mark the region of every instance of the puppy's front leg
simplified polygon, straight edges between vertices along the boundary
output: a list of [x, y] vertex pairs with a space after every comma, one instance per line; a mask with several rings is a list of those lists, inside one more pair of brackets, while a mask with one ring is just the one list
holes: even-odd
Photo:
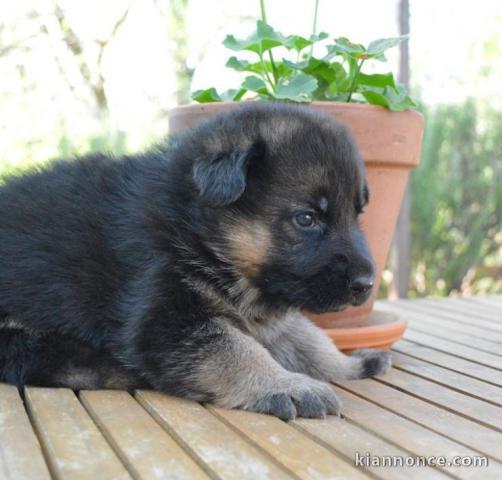
[[280, 329], [275, 327], [269, 334], [262, 334], [260, 340], [271, 353], [274, 358], [288, 370], [307, 374], [312, 377], [326, 381], [332, 381], [346, 379], [360, 379], [382, 374], [388, 371], [391, 365], [391, 353], [370, 349], [355, 350], [350, 356], [341, 353], [325, 333], [299, 312], [290, 315], [284, 319]]
[[[209, 401], [228, 408], [240, 408], [274, 415], [283, 419], [291, 419], [297, 416], [306, 417], [323, 417], [327, 414], [339, 414], [340, 405], [331, 386], [302, 374], [290, 372], [277, 363], [266, 349], [252, 338], [230, 324], [224, 319], [211, 319], [168, 346], [164, 345], [163, 352], [158, 350], [150, 342], [148, 351], [144, 352], [147, 377], [158, 390], [199, 401]], [[162, 339], [161, 334], [157, 338]]]

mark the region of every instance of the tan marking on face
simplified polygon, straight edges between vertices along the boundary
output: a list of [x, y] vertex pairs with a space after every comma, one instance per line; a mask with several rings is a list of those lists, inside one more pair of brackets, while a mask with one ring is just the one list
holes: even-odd
[[246, 222], [232, 228], [227, 232], [227, 236], [230, 246], [230, 253], [231, 257], [239, 271], [246, 277], [250, 278], [255, 277], [266, 260], [271, 244], [271, 235], [267, 226], [262, 223], [256, 221], [254, 222]]

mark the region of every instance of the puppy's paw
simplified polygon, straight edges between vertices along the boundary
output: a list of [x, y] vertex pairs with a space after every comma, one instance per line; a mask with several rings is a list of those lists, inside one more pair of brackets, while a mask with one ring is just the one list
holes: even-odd
[[287, 388], [280, 389], [280, 391], [267, 393], [247, 409], [261, 413], [265, 413], [273, 415], [285, 420], [291, 420], [297, 417], [312, 418], [324, 418], [327, 414], [340, 415], [341, 404], [332, 387], [325, 383], [315, 380], [303, 375], [292, 375], [288, 382], [289, 384]]
[[361, 359], [359, 376], [356, 378], [367, 378], [383, 374], [389, 371], [391, 367], [391, 354], [387, 351], [381, 351], [373, 349], [360, 349], [352, 352], [351, 357], [356, 357]]

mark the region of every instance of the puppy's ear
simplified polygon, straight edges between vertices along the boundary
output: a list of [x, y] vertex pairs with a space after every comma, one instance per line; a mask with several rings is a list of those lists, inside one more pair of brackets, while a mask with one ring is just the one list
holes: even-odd
[[196, 161], [193, 170], [193, 178], [203, 201], [208, 205], [215, 207], [228, 205], [236, 201], [243, 193], [246, 187], [247, 175], [247, 171], [250, 164], [262, 151], [261, 145], [254, 145], [248, 148], [240, 150], [236, 150], [225, 154], [221, 154], [209, 159], [205, 158]]

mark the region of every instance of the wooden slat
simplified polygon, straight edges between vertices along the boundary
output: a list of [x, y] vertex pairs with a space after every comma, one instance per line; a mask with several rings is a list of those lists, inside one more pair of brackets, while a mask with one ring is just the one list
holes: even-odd
[[133, 476], [138, 479], [205, 479], [210, 478], [177, 442], [161, 428], [158, 424], [127, 392], [104, 390], [102, 391], [82, 391], [79, 396], [83, 404], [93, 419]]
[[237, 479], [277, 479], [292, 478], [276, 462], [246, 441], [202, 406], [197, 403], [166, 396], [155, 392], [139, 391], [135, 394], [137, 399], [158, 422], [201, 462], [205, 464], [215, 477], [232, 480]]
[[[337, 389], [343, 402], [343, 414], [351, 421], [369, 431], [374, 432], [386, 440], [391, 442], [415, 456], [434, 457], [440, 455], [450, 459], [456, 456], [463, 456], [468, 457], [479, 456], [479, 453], [409, 420], [342, 389]], [[445, 465], [437, 468], [457, 478], [478, 480], [480, 478], [496, 478], [502, 474], [502, 464], [491, 460], [488, 468], [458, 468]]]
[[478, 309], [483, 312], [486, 312], [491, 314], [495, 314], [497, 319], [502, 322], [502, 303], [498, 302], [497, 304], [489, 304], [481, 302], [476, 303], [471, 301], [470, 297], [460, 297], [455, 300], [458, 302], [458, 305], [467, 306]]
[[409, 325], [410, 330], [435, 336], [436, 337], [445, 339], [449, 341], [470, 347], [489, 353], [500, 356], [502, 361], [502, 352], [501, 345], [492, 341], [474, 337], [466, 333], [461, 332], [438, 326], [425, 325], [419, 322], [410, 322]]
[[[293, 426], [310, 435], [318, 441], [330, 447], [335, 451], [344, 455], [354, 463], [357, 454], [363, 456], [367, 453], [377, 457], [389, 456], [394, 457], [404, 457], [409, 456], [409, 452], [395, 446], [372, 433], [344, 419], [333, 416], [329, 416], [326, 420], [299, 419], [292, 422]], [[363, 468], [378, 478], [386, 480], [418, 479], [416, 480], [450, 478], [435, 469], [425, 466], [416, 466], [400, 468], [377, 467], [372, 465]]]
[[433, 364], [441, 366], [464, 374], [495, 385], [502, 386], [502, 376], [498, 370], [475, 363], [431, 348], [426, 346], [402, 339], [392, 346], [392, 350], [407, 354]]
[[456, 314], [467, 315], [474, 319], [482, 319], [498, 325], [500, 318], [500, 312], [495, 312], [485, 309], [472, 306], [466, 303], [459, 303], [457, 299], [452, 298], [452, 299], [443, 300], [439, 299], [426, 299], [415, 302], [417, 305], [424, 306], [429, 308]]
[[400, 305], [404, 306], [411, 311], [413, 311], [427, 315], [440, 321], [443, 319], [447, 319], [455, 321], [462, 324], [463, 323], [485, 329], [488, 331], [502, 332], [502, 323], [483, 319], [468, 313], [455, 312], [447, 310], [443, 310], [425, 305], [417, 301], [400, 301]]
[[11, 480], [27, 479], [34, 480], [47, 480], [51, 478], [37, 438], [32, 429], [21, 398], [16, 387], [0, 383], [0, 479]]
[[298, 477], [305, 480], [309, 480], [313, 478], [345, 479], [368, 478], [350, 464], [290, 426], [276, 417], [238, 410], [227, 410], [210, 406], [210, 410], [270, 454]]
[[394, 350], [392, 354], [393, 366], [397, 368], [441, 384], [448, 387], [471, 395], [475, 397], [502, 407], [502, 388], [498, 387], [465, 375], [428, 363], [398, 352]]
[[[496, 406], [448, 388], [406, 372], [393, 369], [385, 375], [379, 378], [380, 381], [406, 392], [447, 409], [461, 414], [466, 417], [491, 428], [502, 431], [502, 409]], [[500, 441], [502, 446], [502, 435], [500, 435]]]
[[[377, 308], [386, 311], [390, 311], [399, 315], [409, 322], [409, 326], [420, 330], [441, 328], [441, 330], [446, 329], [450, 332], [457, 333], [459, 332], [472, 338], [478, 338], [491, 341], [500, 347], [502, 340], [502, 332], [495, 332], [492, 330], [487, 330], [479, 327], [456, 321], [442, 318], [438, 320], [437, 317], [426, 314], [415, 312], [408, 308], [404, 307], [398, 302], [378, 302]], [[424, 328], [417, 328], [421, 326]]]
[[502, 462], [502, 450], [500, 446], [502, 442], [502, 434], [484, 426], [432, 404], [404, 393], [374, 380], [358, 380], [340, 383], [345, 389], [370, 400], [375, 403], [436, 432], [448, 437], [471, 448], [484, 453]]
[[[502, 357], [478, 350], [473, 348], [430, 335], [411, 330], [406, 330], [404, 336], [405, 339], [448, 353], [500, 370], [502, 369]], [[502, 377], [502, 370], [500, 373]]]
[[502, 295], [498, 295], [496, 296], [484, 296], [464, 297], [465, 301], [472, 303], [489, 307], [493, 309], [502, 309]]
[[452, 297], [448, 298], [425, 298], [423, 303], [435, 305], [437, 303], [441, 304], [443, 309], [446, 308], [455, 311], [468, 312], [477, 315], [486, 316], [488, 319], [498, 321], [502, 320], [502, 305], [494, 306], [496, 305], [489, 305], [481, 303], [477, 304], [474, 304], [468, 301], [463, 297]]
[[70, 480], [107, 479], [130, 479], [131, 477], [101, 434], [72, 391], [68, 389], [25, 388], [25, 396], [30, 416], [35, 427], [53, 474], [58, 479]]

